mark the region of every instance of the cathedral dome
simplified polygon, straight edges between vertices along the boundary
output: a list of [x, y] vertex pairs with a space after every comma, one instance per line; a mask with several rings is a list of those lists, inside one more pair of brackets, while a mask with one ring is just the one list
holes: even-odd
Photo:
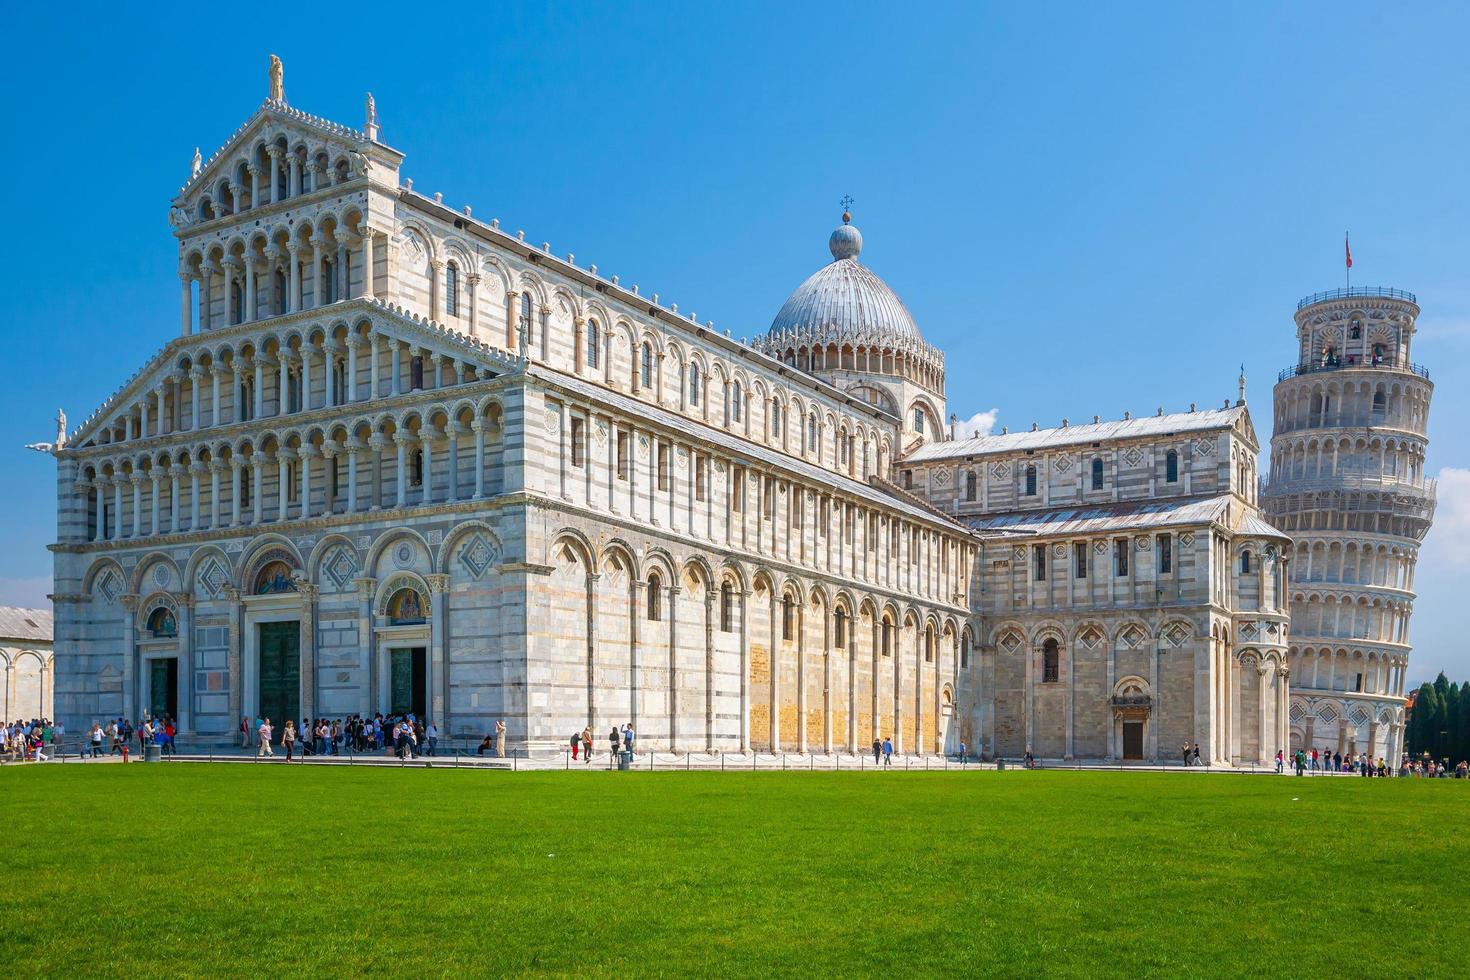
[[893, 290], [877, 275], [857, 261], [863, 242], [860, 232], [850, 222], [850, 214], [844, 213], [843, 222], [832, 234], [828, 244], [834, 260], [813, 274], [792, 293], [774, 318], [767, 340], [785, 345], [790, 343], [807, 344], [857, 343], [901, 349], [925, 349], [915, 321]]

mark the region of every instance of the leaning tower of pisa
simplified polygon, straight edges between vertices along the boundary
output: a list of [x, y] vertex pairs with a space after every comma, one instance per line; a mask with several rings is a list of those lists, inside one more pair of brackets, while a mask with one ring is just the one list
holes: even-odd
[[1426, 369], [1412, 362], [1411, 351], [1419, 308], [1414, 295], [1395, 289], [1354, 287], [1315, 294], [1300, 301], [1295, 314], [1299, 361], [1281, 372], [1275, 387], [1270, 474], [1263, 487], [1263, 506], [1273, 522], [1295, 539], [1290, 574], [1290, 731], [1292, 748], [1311, 747], [1354, 755], [1364, 751], [1396, 762], [1403, 749], [1404, 696], [1417, 552], [1435, 511], [1435, 486], [1424, 474], [1427, 417], [1433, 388]]

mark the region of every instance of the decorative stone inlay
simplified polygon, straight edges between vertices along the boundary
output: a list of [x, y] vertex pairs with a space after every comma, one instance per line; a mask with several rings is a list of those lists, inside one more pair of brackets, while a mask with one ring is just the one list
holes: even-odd
[[1066, 554], [1066, 545], [1057, 542], [1053, 547], [1052, 553], [1054, 558], [1063, 558]]
[[555, 434], [558, 430], [560, 423], [560, 414], [557, 410], [551, 409], [547, 409], [545, 416], [545, 428], [548, 434]]
[[1191, 631], [1179, 623], [1174, 623], [1165, 631], [1165, 637], [1173, 646], [1178, 647], [1183, 645], [1190, 637]]
[[1082, 645], [1089, 649], [1095, 648], [1104, 638], [1104, 634], [1099, 630], [1094, 627], [1087, 627], [1079, 636], [1079, 640]]
[[1064, 455], [1057, 458], [1053, 466], [1060, 472], [1064, 473], [1070, 469], [1072, 465], [1070, 457]]
[[227, 574], [218, 561], [211, 557], [205, 563], [198, 576], [198, 581], [209, 597], [218, 597], [227, 581]]
[[1136, 550], [1140, 552], [1148, 552], [1151, 548], [1151, 539], [1145, 535], [1141, 535], [1135, 538]]
[[356, 544], [359, 549], [367, 549], [371, 544], [372, 539], [370, 535], [359, 535], [356, 539]]
[[1136, 625], [1130, 625], [1119, 635], [1119, 642], [1121, 646], [1132, 649], [1140, 648], [1147, 639], [1147, 635], [1142, 628]]
[[1241, 637], [1246, 640], [1252, 640], [1258, 635], [1259, 631], [1255, 623], [1248, 622], [1241, 625], [1239, 631]]
[[650, 451], [650, 438], [646, 435], [640, 435], [638, 439], [637, 451], [640, 459], [647, 459]]
[[1022, 641], [1019, 635], [1015, 633], [1007, 633], [1000, 639], [1000, 645], [1006, 652], [1012, 652], [1020, 646]]
[[1209, 439], [1201, 439], [1196, 444], [1195, 448], [1197, 453], [1203, 456], [1207, 456], [1212, 455], [1215, 451], [1215, 446], [1213, 441]]
[[1181, 534], [1179, 539], [1182, 546], [1187, 547], [1191, 546], [1194, 542], [1194, 537], [1193, 533], [1186, 531]]
[[337, 591], [344, 591], [358, 571], [358, 564], [355, 556], [346, 545], [337, 545], [328, 554], [322, 565], [323, 574], [335, 587]]
[[394, 549], [392, 557], [394, 564], [399, 568], [407, 568], [412, 565], [414, 556], [414, 548], [407, 542], [400, 542]]
[[1093, 549], [1095, 553], [1100, 555], [1105, 553], [1107, 549], [1107, 544], [1101, 540], [1094, 543]]
[[98, 591], [109, 604], [114, 603], [117, 597], [119, 586], [116, 575], [110, 569], [102, 577], [97, 586]]
[[152, 575], [153, 580], [156, 586], [160, 588], [166, 587], [169, 583], [171, 577], [171, 573], [166, 565], [159, 563], [154, 568]]
[[426, 535], [427, 542], [431, 545], [437, 545], [442, 543], [443, 537], [443, 532], [440, 528], [429, 529]]
[[936, 487], [941, 488], [946, 488], [950, 486], [952, 481], [952, 473], [947, 469], [941, 468], [934, 473], [934, 482]]
[[481, 578], [489, 568], [499, 561], [499, 553], [484, 534], [473, 534], [459, 552], [459, 561], [475, 580]]
[[598, 420], [594, 426], [594, 436], [597, 443], [600, 446], [606, 445], [609, 436], [608, 425], [604, 420]]
[[1004, 462], [997, 462], [992, 467], [991, 471], [993, 476], [1000, 478], [1006, 477], [1009, 471], [1008, 465]]
[[1136, 467], [1140, 465], [1144, 458], [1143, 452], [1134, 446], [1123, 453], [1123, 460], [1129, 467]]
[[1026, 555], [1025, 546], [1013, 546], [1012, 560], [1021, 561], [1025, 559]]

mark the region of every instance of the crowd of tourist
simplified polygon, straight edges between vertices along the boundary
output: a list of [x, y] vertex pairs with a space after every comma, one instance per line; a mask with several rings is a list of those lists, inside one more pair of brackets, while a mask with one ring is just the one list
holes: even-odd
[[268, 717], [242, 717], [239, 728], [241, 748], [255, 747], [257, 757], [275, 757], [277, 745], [288, 761], [299, 757], [388, 752], [400, 759], [438, 756], [439, 731], [435, 725], [410, 713], [386, 715], [379, 713], [370, 717], [355, 714], [344, 718], [304, 718], [298, 726], [291, 718], [279, 727]]
[[1470, 764], [1463, 760], [1451, 768], [1449, 759], [1435, 760], [1425, 755], [1416, 759], [1407, 754], [1401, 756], [1398, 766], [1394, 768], [1382, 757], [1375, 758], [1366, 753], [1356, 755], [1314, 749], [1297, 749], [1288, 759], [1280, 749], [1276, 754], [1276, 771], [1281, 774], [1289, 764], [1298, 776], [1319, 773], [1343, 773], [1366, 777], [1405, 776], [1439, 778], [1470, 778]]
[[49, 719], [32, 719], [28, 721], [20, 720], [8, 723], [0, 723], [0, 756], [11, 761], [45, 761], [53, 751], [61, 751], [64, 745], [64, 727], [58, 722], [53, 724]]

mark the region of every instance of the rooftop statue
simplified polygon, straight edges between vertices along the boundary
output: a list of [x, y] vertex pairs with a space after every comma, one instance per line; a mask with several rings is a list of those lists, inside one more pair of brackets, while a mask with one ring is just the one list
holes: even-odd
[[269, 80], [269, 100], [285, 103], [283, 72], [283, 64], [278, 56], [273, 53], [270, 57]]

